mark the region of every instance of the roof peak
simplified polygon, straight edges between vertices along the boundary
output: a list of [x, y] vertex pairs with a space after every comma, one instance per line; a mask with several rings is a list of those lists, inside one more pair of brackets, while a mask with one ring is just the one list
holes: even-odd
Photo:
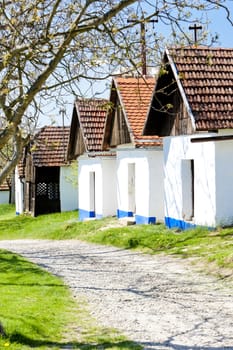
[[145, 80], [150, 79], [155, 79], [154, 75], [122, 75], [124, 76], [120, 75], [119, 76], [115, 76], [115, 79], [118, 80], [120, 79], [125, 80], [130, 80], [128, 79], [137, 80], [141, 79]]

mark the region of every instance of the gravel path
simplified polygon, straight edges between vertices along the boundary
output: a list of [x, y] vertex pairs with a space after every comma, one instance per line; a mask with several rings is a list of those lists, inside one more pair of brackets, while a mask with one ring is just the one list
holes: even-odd
[[201, 349], [208, 350], [233, 349], [233, 289], [229, 286], [213, 277], [200, 274], [189, 264], [185, 261], [167, 256], [149, 256], [112, 247], [94, 245], [74, 240], [66, 241], [18, 240], [16, 241], [0, 241], [0, 247], [19, 253], [51, 272], [63, 278], [66, 284], [70, 286], [75, 296], [85, 296], [89, 302], [92, 315], [104, 326], [117, 328], [129, 338], [143, 345], [145, 349], [167, 350], [174, 349], [186, 350], [190, 349], [197, 350]]

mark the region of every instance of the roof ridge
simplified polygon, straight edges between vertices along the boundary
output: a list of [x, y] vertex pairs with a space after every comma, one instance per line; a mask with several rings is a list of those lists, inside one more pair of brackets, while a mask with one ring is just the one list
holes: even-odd
[[166, 48], [169, 50], [182, 50], [180, 49], [189, 50], [200, 50], [198, 49], [206, 50], [221, 51], [225, 50], [228, 51], [232, 51], [233, 49], [233, 48], [227, 47], [213, 47], [205, 45], [189, 45], [185, 46], [181, 45], [182, 46], [173, 46]]

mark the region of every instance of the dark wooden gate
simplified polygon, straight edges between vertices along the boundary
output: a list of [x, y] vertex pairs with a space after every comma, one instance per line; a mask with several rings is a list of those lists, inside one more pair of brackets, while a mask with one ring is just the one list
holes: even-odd
[[36, 167], [35, 182], [35, 210], [34, 214], [35, 216], [49, 213], [60, 212], [60, 190], [59, 186], [60, 168], [58, 167]]

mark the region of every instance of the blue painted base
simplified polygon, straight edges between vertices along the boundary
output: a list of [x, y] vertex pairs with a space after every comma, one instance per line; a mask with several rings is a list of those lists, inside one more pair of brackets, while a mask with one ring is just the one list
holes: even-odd
[[135, 218], [136, 224], [155, 224], [156, 222], [156, 218], [154, 217], [148, 217], [137, 215], [135, 215]]
[[101, 214], [97, 214], [93, 211], [89, 211], [81, 209], [79, 209], [79, 221], [83, 221], [87, 219], [95, 218], [96, 219], [102, 219], [103, 217], [103, 215]]
[[134, 217], [133, 216], [133, 212], [129, 212], [121, 210], [118, 209], [117, 212], [117, 218]]
[[165, 225], [169, 228], [178, 228], [182, 230], [185, 230], [194, 228], [198, 227], [196, 225], [191, 223], [176, 219], [168, 217], [165, 217]]
[[18, 212], [16, 212], [17, 217], [19, 215], [21, 214]]
[[82, 221], [89, 218], [95, 218], [95, 212], [93, 211], [89, 211], [81, 209], [79, 209], [79, 220]]
[[[137, 215], [135, 215], [135, 220], [136, 224], [155, 224], [156, 222], [156, 218], [154, 217], [149, 217]], [[129, 211], [125, 211], [117, 209], [117, 218], [121, 219], [122, 218], [132, 217], [134, 216], [133, 212]]]

